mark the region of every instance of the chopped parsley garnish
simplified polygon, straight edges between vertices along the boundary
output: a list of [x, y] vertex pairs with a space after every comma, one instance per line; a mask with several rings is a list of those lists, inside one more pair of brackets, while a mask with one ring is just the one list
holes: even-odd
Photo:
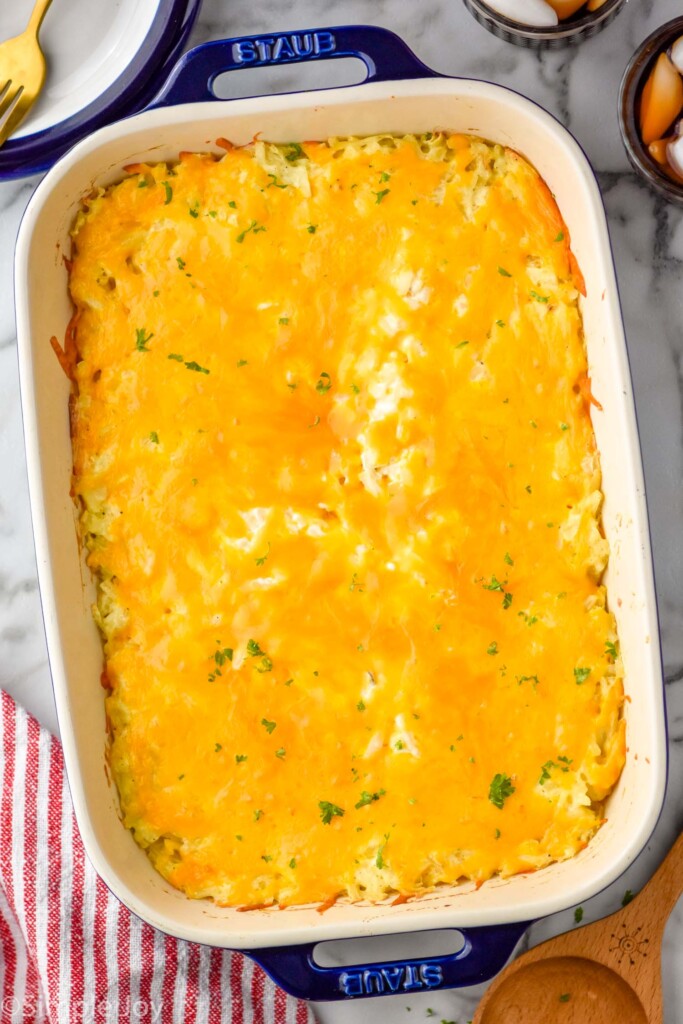
[[528, 681], [532, 682], [534, 690], [539, 684], [539, 680], [537, 675], [524, 675], [516, 678], [518, 685], [522, 685], [523, 683]]
[[395, 745], [394, 745], [396, 750], [400, 751], [404, 749], [405, 745], [402, 740], [401, 741], [400, 739], [396, 741]]
[[456, 349], [460, 349], [470, 344], [469, 340], [463, 340], [455, 346]]
[[554, 240], [555, 242], [559, 242], [563, 241], [565, 236], [563, 231], [560, 231]]
[[295, 858], [291, 858], [289, 862], [289, 868], [291, 869], [295, 869], [296, 867], [296, 860]]
[[217, 742], [215, 744], [215, 752], [220, 752], [222, 749], [222, 744]]
[[181, 258], [180, 257], [176, 257], [176, 261], [179, 269], [182, 270], [184, 269], [186, 265], [185, 261]]
[[376, 197], [376, 204], [378, 205], [382, 202], [384, 198], [391, 191], [388, 189], [384, 189], [377, 192], [372, 192]]
[[167, 358], [171, 360], [182, 362], [184, 361], [184, 359], [183, 355], [175, 353], [170, 353]]
[[291, 143], [284, 147], [285, 151], [284, 155], [286, 160], [291, 163], [295, 162], [300, 159], [306, 156], [306, 155], [300, 144], [296, 143]]
[[281, 189], [285, 189], [288, 187], [287, 184], [281, 184], [278, 179], [276, 175], [269, 173], [268, 176], [271, 180], [267, 188], [274, 187]]
[[496, 828], [495, 831], [494, 835], [495, 839], [499, 839], [501, 837], [501, 833], [500, 829]]
[[526, 485], [525, 490], [530, 494], [532, 493], [532, 489], [530, 485]]
[[258, 809], [253, 812], [253, 817], [255, 822], [258, 822], [263, 815], [263, 811], [259, 809]]
[[165, 190], [165, 200], [164, 205], [169, 205], [173, 197], [173, 191], [171, 187], [167, 181], [162, 181], [161, 183]]
[[504, 559], [505, 563], [511, 566], [515, 564], [513, 560], [510, 556], [509, 553], [505, 552]]
[[523, 611], [518, 612], [519, 617], [523, 617], [527, 625], [530, 626], [534, 625], [538, 620], [538, 616], [530, 615]]
[[194, 218], [198, 218], [199, 214], [199, 202], [195, 202], [192, 207], [189, 208], [189, 215]]
[[385, 862], [383, 857], [383, 853], [387, 843], [389, 836], [385, 834], [385, 841], [379, 848], [377, 853], [375, 862], [378, 869], [382, 870], [385, 866]]
[[539, 783], [541, 785], [550, 778], [550, 772], [549, 770], [553, 768], [558, 769], [564, 773], [568, 773], [572, 760], [564, 756], [558, 757], [558, 761], [563, 763], [557, 763], [549, 759], [542, 767]]
[[227, 661], [232, 661], [233, 655], [233, 648], [220, 648], [220, 645], [219, 648], [213, 655], [216, 666], [215, 670], [208, 676], [208, 681], [213, 682], [218, 677], [222, 675], [221, 669], [226, 662]]
[[208, 211], [208, 216], [210, 216], [214, 220], [217, 216], [217, 211], [215, 210], [210, 210], [212, 211]]
[[499, 591], [503, 592], [508, 580], [500, 582], [494, 574], [491, 578], [490, 583], [483, 583], [482, 585], [484, 589], [491, 591]]
[[490, 644], [487, 649], [487, 654], [492, 655], [497, 655], [499, 652], [497, 642], [493, 640]]
[[260, 665], [255, 666], [258, 672], [263, 673], [271, 671], [273, 666], [272, 660], [266, 654], [255, 640], [250, 639], [247, 644], [247, 653], [249, 657], [261, 659]]
[[153, 431], [149, 433], [149, 437], [150, 441], [156, 444], [159, 444], [159, 437], [157, 432]]
[[190, 370], [208, 375], [210, 372], [208, 368], [203, 367], [195, 361], [185, 361], [185, 367]]
[[278, 321], [280, 325], [288, 325], [289, 323], [289, 317], [281, 317]]
[[244, 763], [247, 759], [247, 755], [240, 754], [236, 754], [235, 756], [235, 760], [237, 764]]
[[360, 392], [360, 388], [357, 384], [353, 383], [351, 385], [351, 389], [354, 394], [359, 394]]
[[139, 188], [143, 188], [148, 187], [148, 181], [144, 178], [142, 178], [138, 183], [137, 187]]
[[178, 776], [178, 780], [181, 780], [185, 778], [185, 774], [184, 773]]
[[269, 555], [270, 551], [270, 543], [267, 544], [267, 550], [266, 554], [262, 556], [255, 559], [256, 566], [263, 566], [267, 559]]
[[492, 575], [490, 583], [482, 582], [483, 588], [490, 591], [503, 592], [503, 609], [507, 610], [513, 602], [513, 595], [504, 589], [507, 584], [507, 580], [500, 582], [495, 575]]
[[564, 1003], [565, 1003], [569, 1002], [571, 995], [570, 993], [564, 993], [559, 995], [559, 1002]]
[[592, 671], [591, 667], [574, 667], [574, 673], [575, 681], [577, 685], [582, 685], [586, 680]]
[[276, 756], [280, 759], [284, 759], [286, 755], [286, 751], [285, 748], [281, 747], [275, 752]]
[[540, 303], [547, 304], [549, 300], [549, 296], [542, 296], [535, 291], [533, 289], [530, 293], [535, 300]]
[[248, 361], [244, 359], [241, 359], [237, 361], [236, 366], [239, 368], [244, 367], [242, 366], [248, 365]]
[[562, 432], [569, 430], [569, 426], [567, 423], [563, 422], [561, 423], [560, 424], [560, 428]]
[[289, 678], [291, 679], [286, 680], [284, 684], [285, 686], [289, 687], [293, 682], [294, 681], [293, 678]]
[[138, 328], [136, 331], [136, 350], [143, 352], [149, 351], [147, 344], [154, 337], [154, 333], [147, 334], [146, 328]]
[[259, 225], [256, 220], [252, 220], [249, 226], [245, 229], [237, 236], [236, 241], [239, 244], [243, 243], [245, 238], [250, 232], [255, 234], [266, 230], [265, 226]]
[[261, 724], [266, 730], [268, 734], [272, 734], [276, 727], [276, 723], [268, 720], [265, 717], [261, 719]]
[[[316, 415], [315, 419], [314, 419], [313, 423], [312, 423], [308, 425], [309, 429], [315, 427], [320, 424], [321, 420], [319, 415]], [[292, 386], [293, 385], [289, 385], [291, 388]], [[294, 385], [293, 387], [297, 387]]]
[[488, 795], [489, 799], [497, 808], [502, 809], [506, 799], [514, 793], [516, 789], [512, 784], [511, 778], [505, 774], [497, 773], [491, 782]]
[[319, 801], [318, 806], [321, 813], [321, 817], [323, 824], [329, 824], [334, 816], [344, 816], [345, 813], [344, 809], [333, 803], [328, 801]]
[[380, 183], [385, 183], [390, 180], [390, 175], [386, 172], [382, 172], [379, 179]]
[[583, 919], [584, 913], [583, 907], [577, 907], [574, 911], [574, 920], [576, 924], [580, 924]]
[[366, 706], [363, 700], [359, 700], [356, 706], [357, 710], [362, 712], [362, 711], [366, 710]]
[[330, 375], [326, 372], [321, 372], [317, 384], [316, 382], [315, 390], [320, 394], [326, 394], [330, 389], [332, 385]]
[[352, 576], [352, 580], [349, 589], [351, 592], [356, 591], [360, 593], [364, 593], [364, 587], [362, 583], [358, 581], [358, 574], [354, 572]]
[[307, 232], [311, 234], [315, 234], [317, 229], [317, 225], [311, 224], [307, 227]]
[[625, 892], [621, 902], [622, 907], [626, 906], [635, 898], [633, 893], [629, 888]]
[[504, 328], [506, 325], [504, 321], [500, 319], [496, 320], [496, 325], [502, 328]]
[[498, 268], [498, 272], [501, 276], [510, 278], [512, 276], [507, 270], [500, 266]]
[[608, 657], [615, 661], [618, 656], [618, 649], [617, 644], [611, 641], [607, 641], [605, 645], [605, 652]]
[[237, 208], [237, 204], [234, 200], [230, 200], [227, 205], [231, 208], [236, 209]]
[[372, 803], [379, 800], [383, 796], [385, 795], [386, 790], [382, 789], [374, 793], [370, 793], [362, 790], [360, 800], [355, 805], [355, 809], [359, 809]]
[[160, 293], [158, 289], [153, 291], [153, 297], [158, 297]]
[[441, 631], [442, 627], [442, 624], [440, 623], [436, 623], [434, 627], [435, 631]]
[[272, 855], [262, 855], [261, 858], [264, 862], [268, 863], [273, 860], [272, 859]]

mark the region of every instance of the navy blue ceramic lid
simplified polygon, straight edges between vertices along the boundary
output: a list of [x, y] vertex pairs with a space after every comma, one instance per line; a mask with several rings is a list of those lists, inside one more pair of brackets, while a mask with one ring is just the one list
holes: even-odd
[[[121, 0], [94, 14], [94, 7], [77, 1], [63, 6], [56, 2], [49, 10], [41, 31], [41, 41], [48, 60], [48, 77], [45, 88], [34, 109], [12, 137], [0, 149], [0, 181], [28, 176], [45, 170], [78, 141], [101, 126], [143, 108], [159, 89], [184, 47], [202, 0]], [[0, 12], [0, 38], [7, 38], [25, 28], [32, 5], [31, 0], [19, 1]]]

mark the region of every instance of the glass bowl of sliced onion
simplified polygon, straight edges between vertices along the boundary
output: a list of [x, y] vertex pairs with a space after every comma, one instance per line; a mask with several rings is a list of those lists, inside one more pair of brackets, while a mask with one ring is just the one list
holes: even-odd
[[514, 44], [535, 49], [560, 47], [580, 42], [604, 29], [616, 16], [628, 0], [463, 0], [464, 4], [477, 21], [498, 37]]
[[619, 114], [621, 134], [628, 157], [632, 165], [656, 191], [671, 201], [683, 204], [683, 16], [667, 23], [650, 35], [636, 51], [627, 67], [622, 80], [619, 99]]

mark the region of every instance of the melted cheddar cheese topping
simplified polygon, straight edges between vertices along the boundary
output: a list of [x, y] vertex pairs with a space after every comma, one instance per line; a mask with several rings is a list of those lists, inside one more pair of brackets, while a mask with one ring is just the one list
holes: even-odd
[[615, 623], [600, 582], [608, 551], [599, 527], [600, 471], [591, 423], [579, 297], [583, 286], [556, 203], [534, 169], [516, 153], [469, 136], [434, 134], [230, 148], [223, 158], [183, 153], [177, 165], [136, 165], [123, 181], [87, 200], [75, 226], [70, 288], [76, 308], [73, 416], [74, 486], [89, 563], [99, 583], [96, 618], [104, 636], [112, 766], [125, 822], [167, 880], [190, 895], [231, 905], [282, 904], [418, 893], [437, 885], [532, 870], [577, 853], [595, 832], [624, 760], [623, 693]]

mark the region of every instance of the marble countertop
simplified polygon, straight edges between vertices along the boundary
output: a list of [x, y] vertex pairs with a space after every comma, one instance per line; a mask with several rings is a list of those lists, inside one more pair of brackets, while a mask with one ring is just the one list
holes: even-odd
[[[598, 173], [607, 209], [619, 279], [640, 429], [651, 521], [667, 690], [670, 753], [669, 794], [655, 834], [640, 858], [619, 881], [584, 906], [586, 922], [619, 908], [625, 889], [637, 891], [652, 873], [683, 824], [683, 286], [683, 212], [657, 198], [629, 168], [619, 137], [616, 108], [619, 80], [633, 49], [655, 28], [680, 13], [680, 0], [631, 0], [608, 30], [577, 48], [537, 55], [496, 40], [472, 19], [459, 0], [205, 0], [192, 42], [224, 36], [349, 23], [375, 23], [398, 31], [424, 62], [442, 73], [488, 79], [519, 90], [555, 114], [578, 138]], [[13, 245], [18, 224], [38, 179], [0, 184], [0, 505], [0, 683], [52, 730], [57, 731], [36, 578], [23, 448], [12, 290]], [[317, 1006], [322, 1024], [376, 1020], [390, 1022], [432, 1019], [463, 1024], [472, 1017], [481, 988]], [[241, 72], [228, 86], [241, 94], [264, 90], [280, 91], [355, 81], [361, 76], [340, 64], [282, 68], [275, 72]], [[663, 968], [666, 1024], [683, 1020], [683, 900], [679, 902], [666, 931]], [[569, 911], [531, 927], [519, 949], [574, 926]], [[420, 937], [401, 940], [401, 955], [420, 955]], [[374, 960], [385, 957], [386, 939], [382, 943]]]

